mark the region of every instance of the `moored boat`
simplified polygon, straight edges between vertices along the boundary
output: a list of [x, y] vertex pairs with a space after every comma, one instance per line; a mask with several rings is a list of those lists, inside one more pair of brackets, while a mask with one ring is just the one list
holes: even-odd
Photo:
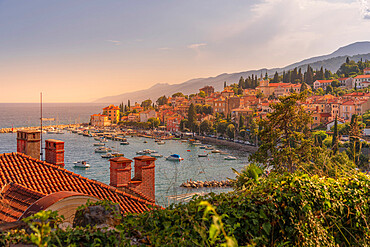
[[94, 143], [93, 146], [105, 146], [105, 143]]
[[173, 161], [178, 161], [185, 160], [179, 156], [181, 155], [175, 154], [173, 154], [171, 155], [167, 157], [166, 156], [166, 160]]
[[115, 156], [111, 153], [107, 153], [100, 156], [103, 158], [112, 158]]
[[217, 150], [213, 150], [210, 152], [215, 153], [221, 153], [221, 151], [216, 149]]
[[207, 157], [208, 155], [208, 153], [203, 153], [205, 154], [198, 154], [198, 157]]
[[223, 159], [228, 160], [236, 160], [237, 158], [233, 156], [227, 156]]
[[129, 145], [129, 142], [125, 141], [123, 141], [119, 143], [121, 144], [119, 145]]
[[81, 168], [87, 168], [91, 166], [85, 161], [77, 161], [75, 162], [74, 163], [74, 167]]

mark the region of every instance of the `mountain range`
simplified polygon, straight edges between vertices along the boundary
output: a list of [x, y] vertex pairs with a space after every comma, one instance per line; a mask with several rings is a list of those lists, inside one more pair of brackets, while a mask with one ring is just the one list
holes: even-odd
[[297, 67], [305, 71], [308, 64], [314, 69], [320, 69], [321, 67], [336, 72], [340, 66], [346, 59], [348, 57], [352, 60], [358, 61], [361, 59], [366, 60], [370, 60], [370, 42], [366, 41], [364, 42], [358, 42], [342, 47], [330, 54], [321, 56], [314, 57], [280, 68], [276, 68], [268, 69], [264, 68], [257, 70], [252, 70], [228, 74], [226, 73], [218, 75], [214, 77], [192, 79], [182, 83], [177, 84], [159, 83], [154, 85], [150, 88], [133, 92], [125, 93], [119, 95], [103, 97], [94, 101], [94, 103], [108, 103], [115, 104], [129, 101], [134, 102], [140, 102], [147, 99], [151, 99], [153, 102], [162, 95], [170, 96], [177, 92], [181, 92], [185, 94], [197, 93], [200, 88], [207, 85], [211, 85], [218, 91], [222, 90], [225, 81], [229, 84], [238, 82], [241, 76], [245, 78], [252, 75], [252, 74], [260, 76], [262, 74], [268, 73], [268, 75], [272, 75], [276, 72], [281, 73]]

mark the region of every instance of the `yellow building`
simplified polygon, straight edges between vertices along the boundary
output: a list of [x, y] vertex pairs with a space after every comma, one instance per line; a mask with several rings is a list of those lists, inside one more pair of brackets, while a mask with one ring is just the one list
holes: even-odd
[[113, 105], [109, 105], [108, 107], [103, 108], [103, 115], [109, 116], [108, 117], [108, 118], [111, 122], [112, 123], [118, 123], [119, 119], [119, 107]]

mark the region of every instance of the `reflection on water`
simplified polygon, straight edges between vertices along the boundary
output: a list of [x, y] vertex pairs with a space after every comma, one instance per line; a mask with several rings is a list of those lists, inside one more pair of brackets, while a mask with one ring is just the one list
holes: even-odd
[[[157, 151], [165, 157], [175, 153], [180, 155], [184, 160], [180, 162], [167, 161], [164, 157], [156, 159], [156, 175], [155, 179], [156, 193], [156, 200], [159, 205], [166, 206], [168, 202], [167, 196], [198, 192], [215, 192], [228, 191], [230, 188], [210, 188], [190, 189], [180, 187], [180, 184], [188, 180], [198, 180], [205, 181], [216, 180], [218, 181], [236, 177], [231, 168], [239, 170], [247, 164], [249, 154], [244, 152], [229, 149], [225, 147], [218, 146], [217, 149], [225, 151], [238, 158], [237, 160], [228, 161], [224, 160], [225, 156], [205, 150], [188, 143], [183, 143], [177, 140], [166, 141], [166, 145], [158, 145], [151, 139], [146, 139], [139, 137], [127, 137], [128, 141], [131, 145], [120, 145], [118, 141], [113, 141], [109, 140], [106, 146], [110, 147], [124, 154], [126, 158], [132, 159], [137, 156], [135, 152], [145, 149], [153, 149]], [[42, 139], [56, 139], [65, 141], [65, 168], [83, 176], [109, 184], [109, 160], [101, 158], [101, 154], [95, 153], [93, 143], [97, 142], [93, 138], [85, 137], [65, 131], [65, 135], [49, 134], [44, 134]], [[11, 152], [16, 152], [16, 134], [0, 134], [0, 153]], [[87, 160], [91, 167], [87, 169], [73, 168], [73, 162], [79, 160]], [[208, 157], [198, 157], [198, 153], [209, 153]], [[132, 164], [132, 174], [134, 174], [134, 168]], [[145, 139], [148, 143], [143, 143]]]

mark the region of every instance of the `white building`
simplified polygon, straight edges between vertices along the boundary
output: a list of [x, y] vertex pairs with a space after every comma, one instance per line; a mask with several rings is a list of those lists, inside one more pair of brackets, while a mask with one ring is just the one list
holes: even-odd
[[362, 84], [360, 83], [365, 82], [369, 82], [370, 80], [370, 74], [365, 74], [367, 75], [356, 75], [358, 76], [354, 77], [355, 83], [357, 86], [357, 88], [363, 88], [359, 86]]
[[319, 88], [323, 88], [321, 89], [326, 90], [326, 88], [329, 84], [330, 86], [333, 80], [317, 80], [313, 83], [313, 87], [316, 91]]
[[99, 114], [93, 114], [92, 116], [91, 114], [90, 124], [93, 126], [97, 126], [102, 127], [111, 125], [110, 124], [110, 120], [109, 122], [108, 116]]

